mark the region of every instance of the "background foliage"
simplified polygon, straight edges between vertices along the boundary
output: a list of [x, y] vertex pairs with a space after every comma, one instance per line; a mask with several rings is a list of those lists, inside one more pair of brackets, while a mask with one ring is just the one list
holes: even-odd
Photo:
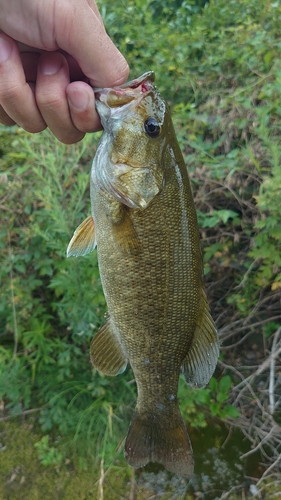
[[[208, 296], [222, 342], [222, 355], [218, 369], [208, 388], [196, 392], [180, 384], [181, 407], [186, 419], [193, 427], [207, 426], [209, 415], [239, 426], [256, 447], [263, 451], [259, 444], [268, 430], [273, 429], [263, 459], [273, 465], [271, 471], [279, 471], [280, 435], [280, 365], [278, 357], [280, 347], [281, 239], [280, 99], [281, 93], [281, 72], [280, 3], [261, 0], [219, 0], [208, 2], [185, 1], [129, 0], [113, 4], [107, 0], [101, 0], [99, 6], [108, 32], [130, 63], [132, 78], [152, 68], [156, 74], [156, 83], [172, 108], [175, 126], [191, 178], [201, 231]], [[98, 462], [103, 458], [108, 466], [116, 455], [122, 463], [121, 447], [135, 399], [135, 388], [130, 371], [115, 378], [104, 377], [92, 369], [89, 360], [89, 343], [102, 321], [106, 308], [99, 277], [95, 252], [81, 259], [65, 259], [65, 250], [74, 229], [89, 213], [89, 169], [97, 144], [97, 136], [88, 135], [79, 145], [67, 146], [60, 144], [47, 132], [33, 136], [22, 130], [1, 128], [0, 140], [0, 200], [1, 214], [0, 237], [1, 256], [0, 275], [0, 397], [4, 411], [4, 418], [34, 410], [44, 435], [37, 446], [47, 461], [61, 462], [60, 452], [52, 451], [52, 435], [62, 435], [62, 442]], [[258, 429], [253, 436], [249, 430], [254, 418]]]

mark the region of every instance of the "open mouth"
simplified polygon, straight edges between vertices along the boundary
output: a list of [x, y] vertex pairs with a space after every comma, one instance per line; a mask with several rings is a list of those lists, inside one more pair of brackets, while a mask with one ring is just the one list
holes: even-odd
[[120, 86], [115, 87], [111, 88], [94, 88], [95, 98], [101, 102], [106, 103], [110, 107], [117, 107], [122, 106], [130, 102], [139, 96], [150, 91], [155, 77], [154, 72], [150, 71], [145, 73], [138, 78], [130, 81]]

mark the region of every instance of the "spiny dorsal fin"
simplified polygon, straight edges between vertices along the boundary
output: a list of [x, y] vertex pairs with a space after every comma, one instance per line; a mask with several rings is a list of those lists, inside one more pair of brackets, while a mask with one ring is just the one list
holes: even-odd
[[69, 243], [67, 250], [67, 257], [74, 256], [83, 256], [93, 251], [96, 246], [95, 233], [95, 226], [94, 221], [92, 216], [89, 216], [81, 223], [75, 231]]
[[114, 331], [114, 327], [109, 317], [101, 327], [91, 342], [90, 354], [92, 363], [97, 370], [107, 375], [111, 375], [113, 376], [122, 373], [125, 369], [127, 365], [127, 361], [117, 337]]
[[187, 383], [195, 387], [204, 387], [209, 381], [216, 367], [219, 354], [219, 342], [216, 328], [213, 320], [209, 312], [209, 308], [206, 299], [205, 292], [202, 290], [202, 296], [199, 308], [199, 320], [195, 332], [191, 348], [183, 362], [182, 370]]

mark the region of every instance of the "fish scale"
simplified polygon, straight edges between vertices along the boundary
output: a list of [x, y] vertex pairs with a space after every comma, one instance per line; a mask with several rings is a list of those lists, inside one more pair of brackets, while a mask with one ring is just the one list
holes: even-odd
[[111, 89], [96, 90], [97, 106], [104, 130], [92, 167], [91, 184], [92, 215], [76, 230], [68, 248], [68, 255], [82, 255], [97, 247], [100, 274], [109, 314], [107, 320], [91, 342], [91, 359], [95, 367], [105, 374], [114, 375], [123, 372], [129, 362], [134, 373], [138, 391], [137, 403], [125, 445], [125, 455], [131, 466], [140, 467], [151, 461], [161, 462], [170, 471], [189, 477], [193, 471], [193, 456], [190, 441], [179, 408], [177, 396], [179, 375], [182, 369], [188, 383], [196, 387], [202, 387], [208, 382], [215, 368], [219, 352], [219, 344], [215, 326], [209, 312], [202, 277], [203, 269], [197, 220], [187, 170], [175, 134], [168, 108], [153, 83], [153, 73], [148, 73], [122, 86]]

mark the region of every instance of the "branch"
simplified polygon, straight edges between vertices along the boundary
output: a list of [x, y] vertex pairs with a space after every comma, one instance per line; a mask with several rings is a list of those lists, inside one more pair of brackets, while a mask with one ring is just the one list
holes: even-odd
[[275, 462], [270, 465], [270, 467], [268, 467], [259, 480], [257, 484], [257, 487], [261, 482], [269, 473], [278, 463], [279, 461], [280, 463], [281, 458], [281, 454], [280, 454], [275, 461]]
[[[271, 354], [260, 366], [255, 373], [251, 375], [238, 384], [234, 389], [237, 390], [241, 388], [246, 383], [248, 383], [258, 376], [270, 366], [272, 362], [273, 361], [278, 357], [281, 352], [281, 344], [278, 349], [271, 353]], [[276, 334], [280, 330], [281, 332], [281, 326], [277, 331]]]
[[269, 433], [264, 436], [263, 438], [258, 444], [255, 448], [253, 448], [239, 457], [241, 458], [239, 459], [243, 459], [255, 452], [258, 451], [259, 448], [270, 439], [272, 434], [274, 434], [274, 427], [272, 427]]
[[45, 406], [43, 406], [38, 408], [26, 410], [20, 413], [21, 414], [14, 415], [10, 415], [5, 417], [1, 417], [0, 420], [0, 422], [8, 420], [12, 418], [16, 418], [30, 414], [35, 412], [40, 411], [45, 408], [47, 407]]
[[[277, 348], [278, 339], [281, 331], [281, 326], [275, 333], [272, 345], [271, 354], [270, 369], [269, 390], [269, 405], [268, 410], [271, 415], [273, 415], [275, 408], [274, 385], [275, 387], [275, 359], [274, 355]], [[279, 348], [280, 352], [281, 352], [281, 347]]]

